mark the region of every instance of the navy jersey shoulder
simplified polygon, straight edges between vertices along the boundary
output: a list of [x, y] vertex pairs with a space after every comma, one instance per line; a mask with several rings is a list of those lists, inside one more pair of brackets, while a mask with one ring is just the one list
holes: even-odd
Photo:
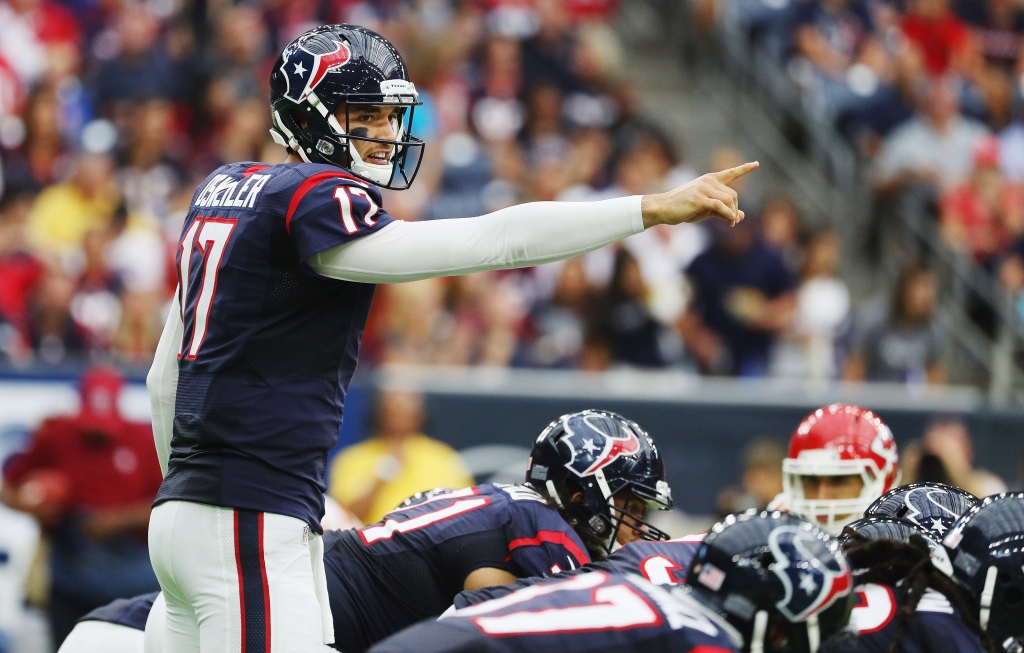
[[461, 592], [455, 597], [454, 604], [459, 609], [506, 595], [512, 592], [532, 585], [549, 583], [598, 570], [620, 575], [639, 574], [656, 585], [665, 585], [685, 583], [686, 571], [703, 540], [704, 533], [667, 541], [639, 541], [628, 544], [612, 553], [606, 560], [589, 563], [577, 570], [564, 571], [550, 577], [533, 577], [521, 579], [508, 585]]
[[88, 613], [78, 621], [99, 621], [119, 625], [138, 630], [144, 630], [150, 612], [159, 592], [155, 592], [126, 599], [117, 599]]
[[380, 522], [358, 529], [359, 538], [367, 553], [378, 556], [404, 552], [408, 550], [427, 551], [457, 539], [480, 534], [500, 534], [506, 559], [499, 566], [521, 576], [545, 575], [579, 567], [590, 561], [585, 546], [556, 510], [549, 506], [541, 495], [523, 485], [485, 484], [454, 491], [442, 490], [432, 492], [387, 514]]
[[703, 609], [691, 598], [654, 585], [636, 576], [618, 576], [598, 570], [556, 582], [524, 588], [502, 598], [448, 613], [435, 623], [419, 625], [383, 642], [372, 649], [372, 653], [453, 653], [470, 650], [486, 650], [495, 653], [531, 653], [536, 651], [640, 653], [653, 650], [675, 653], [728, 653], [736, 650], [724, 624]]
[[[979, 639], [961, 620], [959, 613], [943, 594], [929, 588], [911, 616], [900, 642], [899, 650], [908, 653], [980, 653], [984, 651]], [[895, 637], [898, 626], [897, 613], [904, 603], [904, 592], [903, 588], [877, 584], [867, 584], [856, 587], [854, 605], [850, 620], [850, 627], [857, 632], [856, 650], [886, 652]]]
[[156, 502], [174, 499], [290, 515], [305, 521], [319, 533], [326, 454], [337, 441], [346, 391], [356, 364], [359, 346], [375, 286], [327, 279], [314, 274], [304, 263], [310, 255], [377, 231], [391, 221], [382, 208], [379, 191], [338, 168], [323, 165], [238, 163], [219, 167], [196, 190], [184, 224], [176, 259], [183, 333], [179, 357], [179, 377], [169, 470]]
[[338, 646], [349, 653], [362, 653], [373, 643], [424, 618], [437, 616], [449, 607], [471, 573], [482, 568], [500, 569], [518, 577], [556, 573], [562, 569], [575, 569], [590, 561], [582, 542], [554, 508], [549, 507], [535, 491], [522, 486], [487, 484], [453, 491], [438, 490], [420, 495], [385, 516], [380, 522], [357, 529], [325, 535], [325, 566]]
[[631, 543], [614, 552], [604, 563], [611, 563], [612, 573], [639, 573], [650, 582], [661, 585], [685, 583], [686, 573], [694, 556], [703, 541], [704, 533], [666, 541], [640, 541]]

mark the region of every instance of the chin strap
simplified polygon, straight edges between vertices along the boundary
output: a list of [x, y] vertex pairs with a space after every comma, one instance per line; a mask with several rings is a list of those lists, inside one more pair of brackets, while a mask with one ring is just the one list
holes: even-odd
[[767, 630], [768, 620], [769, 616], [767, 611], [761, 610], [755, 614], [753, 627], [750, 644], [749, 653], [764, 653], [764, 642]]
[[549, 496], [554, 500], [560, 510], [565, 508], [560, 498], [557, 490], [553, 482], [549, 478], [545, 483]]
[[[594, 477], [601, 491], [607, 502], [608, 508], [608, 513], [610, 518], [614, 517], [616, 508], [614, 502], [614, 497], [611, 492], [610, 487], [604, 474], [603, 470], [599, 469], [594, 473]], [[619, 531], [622, 526], [622, 521], [620, 517], [619, 519], [610, 519], [614, 524], [605, 540], [603, 544], [604, 548], [610, 553], [619, 548], [617, 539]], [[609, 523], [610, 528], [613, 524]]]
[[985, 582], [980, 600], [980, 607], [979, 624], [982, 630], [988, 629], [987, 628], [991, 612], [991, 608], [998, 572], [997, 567], [993, 565], [987, 569]]
[[817, 653], [820, 646], [821, 639], [819, 622], [817, 614], [813, 614], [806, 620], [806, 627], [809, 649], [810, 653]]

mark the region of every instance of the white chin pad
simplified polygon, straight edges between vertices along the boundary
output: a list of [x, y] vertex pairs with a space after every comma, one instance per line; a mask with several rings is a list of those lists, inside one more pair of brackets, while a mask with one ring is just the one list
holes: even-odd
[[390, 183], [393, 173], [393, 163], [381, 164], [376, 164], [365, 162], [361, 157], [353, 142], [349, 140], [349, 151], [351, 159], [351, 163], [350, 170], [354, 173], [372, 181], [377, 184], [384, 185]]
[[352, 172], [371, 180], [375, 183], [381, 185], [388, 184], [391, 180], [393, 172], [393, 164], [387, 164], [383, 165], [371, 164], [360, 161], [357, 163], [355, 160], [358, 155], [353, 154]]

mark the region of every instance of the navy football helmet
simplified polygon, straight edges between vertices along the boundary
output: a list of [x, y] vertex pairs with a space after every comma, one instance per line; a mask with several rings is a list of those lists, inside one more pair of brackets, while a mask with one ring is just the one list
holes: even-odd
[[[340, 166], [361, 179], [385, 188], [401, 190], [411, 186], [420, 165], [424, 143], [409, 132], [414, 109], [421, 104], [402, 57], [389, 41], [375, 32], [360, 26], [342, 24], [321, 26], [306, 32], [291, 42], [277, 59], [270, 75], [272, 126], [270, 131], [274, 141], [300, 156], [304, 161]], [[349, 116], [361, 106], [398, 107], [397, 117], [392, 122], [395, 139], [370, 138], [364, 128], [350, 129]], [[386, 165], [363, 160], [351, 144], [353, 140], [391, 145], [391, 159]], [[343, 124], [339, 120], [338, 108], [344, 108]]]
[[858, 535], [869, 540], [888, 539], [909, 543], [913, 535], [921, 535], [928, 547], [933, 565], [939, 570], [948, 576], [953, 576], [953, 570], [949, 559], [939, 537], [938, 538], [935, 531], [909, 521], [888, 517], [870, 516], [847, 524], [839, 538], [840, 544], [845, 548], [855, 544]]
[[940, 540], [929, 530], [913, 523], [889, 517], [876, 517], [872, 516], [853, 521], [845, 526], [843, 532], [838, 538], [841, 545], [845, 546], [857, 539], [857, 535], [870, 539], [890, 539], [909, 543], [911, 536], [916, 534], [921, 536], [929, 543], [929, 547], [936, 546], [941, 547]]
[[848, 563], [837, 541], [815, 525], [791, 513], [751, 511], [728, 517], [714, 526], [704, 539], [691, 564], [686, 581], [695, 596], [734, 626], [744, 639], [744, 651], [814, 653], [823, 640], [846, 626], [852, 605], [852, 578]]
[[[650, 436], [636, 423], [610, 411], [586, 410], [562, 416], [550, 424], [535, 441], [527, 467], [526, 484], [549, 497], [587, 545], [593, 555], [603, 559], [614, 549], [620, 529], [635, 524], [640, 537], [647, 540], [666, 540], [670, 537], [639, 516], [630, 515], [616, 506], [613, 497], [631, 495], [644, 501], [649, 509], [668, 510], [672, 508], [671, 492], [667, 482], [664, 461]], [[578, 493], [582, 493], [582, 498], [572, 499]]]
[[1003, 493], [988, 497], [961, 517], [943, 541], [951, 559], [956, 580], [970, 591], [977, 606], [980, 625], [998, 648], [1006, 653], [1024, 653], [1024, 493]]
[[911, 484], [898, 487], [888, 492], [875, 501], [865, 512], [866, 517], [887, 517], [908, 522], [939, 542], [953, 526], [959, 517], [980, 502], [978, 498], [965, 490], [946, 484], [929, 482]]

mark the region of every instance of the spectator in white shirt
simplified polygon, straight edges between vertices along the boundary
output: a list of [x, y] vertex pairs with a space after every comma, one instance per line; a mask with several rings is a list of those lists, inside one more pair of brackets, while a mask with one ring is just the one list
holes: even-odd
[[958, 103], [955, 78], [946, 78], [921, 83], [918, 93], [919, 114], [894, 131], [885, 141], [875, 164], [875, 189], [881, 194], [888, 194], [918, 183], [936, 184], [939, 190], [945, 190], [964, 182], [972, 170], [972, 153], [977, 143], [990, 133], [984, 125], [961, 115]]

